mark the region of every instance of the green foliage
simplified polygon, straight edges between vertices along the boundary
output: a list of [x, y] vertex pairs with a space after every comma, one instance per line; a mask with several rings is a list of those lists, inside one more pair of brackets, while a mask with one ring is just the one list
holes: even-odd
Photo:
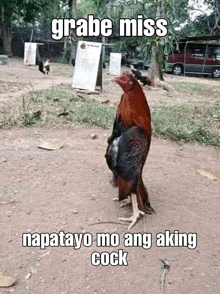
[[38, 19], [36, 20], [42, 24], [50, 24], [52, 19], [57, 18], [70, 18], [71, 16], [70, 8], [71, 8], [67, 0], [49, 0], [48, 2], [47, 0], [47, 5], [43, 11], [38, 15]]
[[95, 5], [94, 1], [90, 0], [82, 0], [80, 4], [80, 5], [77, 6], [76, 13], [77, 18], [82, 18], [87, 17], [88, 14], [93, 14], [95, 11]]
[[81, 0], [80, 3], [80, 5], [77, 5], [76, 12], [76, 14], [77, 18], [81, 18], [85, 17], [89, 14], [93, 14], [96, 17], [101, 19], [107, 17], [111, 17], [111, 11], [112, 7], [114, 4], [115, 0]]
[[[151, 60], [152, 52], [157, 52], [155, 56], [153, 56], [153, 61], [158, 63], [160, 68], [165, 68], [164, 58], [164, 54], [168, 54], [173, 48], [174, 41], [178, 42], [178, 37], [179, 33], [176, 29], [180, 27], [180, 24], [186, 21], [189, 17], [188, 4], [188, 0], [183, 0], [179, 1], [169, 0], [160, 1], [156, 0], [146, 0], [134, 1], [124, 0], [122, 1], [116, 1], [109, 11], [111, 15], [114, 20], [114, 24], [117, 28], [119, 18], [137, 18], [138, 15], [142, 15], [146, 18], [156, 19], [159, 17], [167, 18], [168, 22], [168, 35], [165, 37], [158, 37], [155, 35], [151, 37], [145, 37], [147, 36], [139, 37], [119, 38], [119, 40], [115, 42], [114, 50], [124, 53], [134, 53], [134, 51], [137, 46], [141, 46], [142, 50], [142, 56], [145, 61]], [[152, 46], [157, 47], [157, 50], [152, 51]]]
[[36, 0], [38, 1], [30, 0], [29, 1], [23, 0], [9, 0], [11, 1], [2, 0], [0, 6], [1, 13], [5, 14], [4, 15], [4, 23], [7, 24], [11, 24], [11, 21], [14, 21], [19, 20], [28, 23], [32, 22], [33, 20], [38, 18], [39, 14], [39, 13], [43, 11], [47, 5], [48, 1], [44, 0]]
[[120, 40], [110, 42], [114, 44], [114, 51], [117, 52], [130, 53], [134, 53], [136, 47], [139, 46], [140, 42], [141, 42], [141, 38], [139, 37], [121, 37]]
[[208, 0], [204, 0], [204, 4], [206, 5], [206, 9], [201, 10], [192, 6], [188, 8], [192, 12], [197, 10], [201, 13], [194, 19], [193, 20], [189, 19], [187, 23], [182, 29], [180, 32], [181, 37], [192, 36], [201, 36], [216, 35], [220, 35], [220, 1]]
[[[157, 1], [153, 2], [151, 9], [148, 10], [148, 14], [144, 15], [155, 19], [158, 17], [166, 18], [168, 22], [168, 32], [167, 36], [158, 38], [156, 35], [150, 38], [145, 36], [143, 37], [141, 46], [143, 47], [143, 51], [146, 58], [152, 51], [152, 47], [155, 46], [158, 48], [158, 56], [154, 57], [159, 64], [164, 68], [164, 54], [168, 54], [173, 48], [174, 41], [177, 42], [179, 33], [176, 29], [179, 28], [180, 24], [186, 21], [189, 17], [187, 8], [188, 2], [187, 0], [178, 1], [169, 0]], [[150, 10], [150, 16], [149, 14]]]
[[21, 113], [22, 123], [24, 126], [31, 126], [35, 124], [36, 122], [37, 121], [33, 118], [34, 117], [27, 112], [23, 112], [25, 113]]
[[219, 35], [220, 33], [220, 21], [219, 24], [219, 29], [216, 29], [215, 26], [216, 23], [215, 16], [216, 15], [212, 14], [208, 16], [206, 15], [201, 15], [197, 17], [196, 18], [194, 21], [188, 23], [181, 31], [181, 37], [185, 37], [192, 36], [190, 37], [196, 36], [196, 37], [200, 36]]

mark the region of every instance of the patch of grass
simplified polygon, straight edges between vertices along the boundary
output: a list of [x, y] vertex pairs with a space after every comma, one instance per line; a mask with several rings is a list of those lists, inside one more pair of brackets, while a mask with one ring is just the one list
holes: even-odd
[[[218, 96], [218, 92], [216, 91], [216, 87], [214, 87], [211, 85], [205, 85], [205, 88], [204, 85], [202, 83], [198, 83], [182, 82], [181, 83], [177, 81], [178, 82], [169, 82], [170, 86], [171, 84], [177, 92], [189, 94], [198, 95], [207, 97], [212, 96]], [[220, 80], [220, 79], [216, 79], [216, 80]]]
[[178, 91], [179, 90], [187, 92], [193, 91], [194, 92], [199, 91], [203, 89], [204, 91], [204, 88], [202, 84], [198, 83], [182, 82], [181, 83], [177, 81], [176, 82], [172, 81], [168, 84], [171, 84], [175, 89], [176, 90]]
[[220, 104], [216, 103], [210, 106], [191, 107], [184, 105], [169, 106], [165, 105], [153, 107], [152, 112], [153, 123], [154, 129], [155, 134], [164, 138], [168, 138], [179, 141], [186, 142], [192, 142], [200, 144], [209, 145], [220, 147]]
[[113, 123], [115, 109], [101, 104], [86, 94], [84, 99], [83, 96], [74, 95], [70, 89], [53, 89], [51, 90], [31, 91], [28, 95], [24, 97], [19, 101], [11, 101], [3, 105], [2, 109], [0, 111], [0, 128], [9, 128], [15, 126], [27, 126], [38, 125], [42, 126], [47, 125], [65, 125], [80, 124], [101, 126], [108, 129]]
[[[73, 93], [72, 89], [55, 88], [51, 90], [32, 91], [26, 96], [19, 100], [7, 100], [0, 109], [0, 128], [10, 128], [14, 126], [31, 126], [35, 125], [42, 126], [48, 125], [53, 126], [71, 126], [75, 124], [80, 124], [100, 126], [106, 128], [112, 128], [115, 114], [115, 108], [100, 104], [90, 96], [85, 94], [79, 94]], [[172, 106], [163, 104], [151, 108], [154, 131], [154, 135], [162, 137], [184, 142], [189, 142], [220, 147], [220, 103], [216, 103], [206, 106], [198, 106], [178, 105]]]

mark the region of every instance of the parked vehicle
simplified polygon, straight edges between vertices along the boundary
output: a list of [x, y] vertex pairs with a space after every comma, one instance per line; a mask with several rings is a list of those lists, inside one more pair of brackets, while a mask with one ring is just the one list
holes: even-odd
[[187, 73], [205, 75], [210, 75], [215, 78], [220, 78], [220, 46], [218, 45], [205, 44], [191, 43], [181, 44], [179, 51], [174, 52], [168, 55], [167, 62], [167, 72], [171, 71], [174, 75], [180, 75], [184, 73], [187, 74]]
[[134, 66], [135, 69], [141, 70], [145, 69], [146, 71], [149, 67], [149, 60], [146, 61], [142, 56], [141, 47], [136, 47], [136, 48], [133, 54], [126, 54], [122, 56], [122, 65], [128, 66], [129, 67], [130, 65]]

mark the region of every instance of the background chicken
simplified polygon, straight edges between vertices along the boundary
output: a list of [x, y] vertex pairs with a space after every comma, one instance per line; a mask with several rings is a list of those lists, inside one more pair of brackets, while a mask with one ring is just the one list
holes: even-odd
[[141, 87], [136, 79], [130, 74], [126, 73], [115, 80], [120, 85], [124, 92], [119, 105], [117, 111], [112, 134], [108, 139], [108, 147], [106, 153], [106, 160], [109, 167], [113, 172], [115, 184], [119, 187], [119, 201], [123, 200], [130, 196], [131, 198], [133, 209], [133, 215], [130, 219], [120, 218], [123, 220], [131, 221], [130, 228], [136, 223], [140, 215], [154, 212], [150, 204], [147, 191], [142, 179], [142, 172], [150, 146], [152, 129], [151, 126], [151, 119], [150, 110], [145, 96]]
[[45, 73], [49, 74], [50, 68], [49, 60], [44, 61], [46, 62], [40, 61], [39, 66], [39, 71], [40, 71], [45, 74]]

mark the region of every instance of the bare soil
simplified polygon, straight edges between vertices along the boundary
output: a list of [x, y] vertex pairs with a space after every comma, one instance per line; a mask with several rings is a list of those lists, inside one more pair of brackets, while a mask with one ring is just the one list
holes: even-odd
[[[157, 214], [143, 216], [129, 233], [152, 233], [152, 247], [147, 250], [142, 246], [124, 247], [124, 236], [128, 231], [128, 223], [118, 220], [119, 217], [129, 217], [131, 213], [131, 206], [120, 208], [118, 202], [112, 201], [117, 195], [117, 189], [110, 185], [111, 174], [106, 164], [104, 156], [107, 144], [107, 138], [111, 131], [93, 127], [83, 127], [77, 126], [71, 129], [27, 128], [0, 130], [0, 142], [0, 271], [5, 275], [16, 277], [17, 281], [14, 286], [0, 289], [0, 294], [11, 293], [77, 293], [163, 294], [174, 294], [191, 293], [195, 294], [220, 293], [220, 236], [219, 232], [220, 218], [220, 151], [213, 148], [191, 145], [185, 145], [153, 137], [151, 148], [144, 170], [143, 177], [149, 193], [151, 204]], [[0, 100], [15, 99], [31, 90], [54, 87], [59, 85], [71, 87], [71, 67], [52, 63], [50, 76], [41, 75], [36, 66], [28, 67], [23, 65], [21, 60], [11, 59], [8, 64], [0, 66]], [[82, 246], [77, 250], [72, 247], [48, 247], [42, 251], [39, 247], [22, 247], [22, 233], [57, 233], [61, 231], [68, 233], [92, 233], [94, 243], [89, 247]], [[156, 235], [167, 230], [197, 234], [197, 246], [194, 250], [187, 247], [156, 247]], [[92, 266], [91, 255], [94, 251], [101, 252], [118, 252], [119, 248], [127, 253], [128, 266]], [[145, 89], [150, 106], [165, 99], [171, 103], [193, 103], [197, 98], [179, 93], [170, 94], [161, 89]], [[117, 104], [120, 99], [121, 90], [112, 82], [112, 78], [104, 72], [104, 84], [102, 93], [95, 96], [100, 102], [109, 99], [112, 104]], [[117, 247], [96, 247], [97, 233], [119, 233], [121, 244]], [[168, 74], [165, 80], [191, 81], [217, 88], [220, 82], [192, 77], [174, 77]], [[38, 148], [40, 141], [62, 143], [63, 147], [55, 152]], [[199, 168], [215, 176], [216, 180], [197, 173]], [[164, 270], [162, 260], [167, 259], [171, 270]], [[207, 97], [208, 102], [218, 100], [220, 94], [216, 97]], [[97, 139], [91, 139], [91, 133], [97, 134]], [[165, 285], [161, 282], [165, 276]], [[204, 95], [201, 100], [205, 101]]]

